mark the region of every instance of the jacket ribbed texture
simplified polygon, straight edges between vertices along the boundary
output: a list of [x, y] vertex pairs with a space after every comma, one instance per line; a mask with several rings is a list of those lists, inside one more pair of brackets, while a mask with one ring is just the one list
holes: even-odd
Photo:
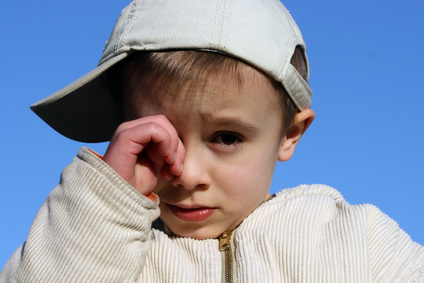
[[[162, 231], [150, 228], [152, 223], [159, 215], [158, 204], [141, 195], [99, 158], [83, 147], [71, 164], [63, 171], [60, 184], [52, 191], [38, 213], [31, 227], [27, 240], [10, 258], [0, 275], [0, 282], [209, 282], [220, 282], [222, 270], [221, 256], [217, 239], [199, 240], [170, 236]], [[424, 282], [424, 248], [415, 242], [391, 219], [372, 205], [349, 205], [335, 189], [322, 185], [303, 185], [295, 188], [282, 190], [276, 197], [264, 203], [241, 223], [234, 238], [237, 275], [239, 282]]]

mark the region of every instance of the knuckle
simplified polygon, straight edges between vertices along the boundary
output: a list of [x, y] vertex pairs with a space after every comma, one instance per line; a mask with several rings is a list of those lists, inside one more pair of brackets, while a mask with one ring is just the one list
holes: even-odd
[[155, 115], [159, 118], [157, 119], [163, 120], [167, 120], [166, 116], [162, 114], [157, 114], [159, 115]]
[[123, 129], [121, 130], [116, 132], [115, 135], [115, 139], [117, 140], [121, 140], [128, 139], [131, 135], [130, 131], [127, 129]]
[[153, 122], [149, 122], [145, 124], [146, 130], [150, 131], [149, 132], [153, 134], [159, 131], [159, 127], [157, 123]]
[[168, 122], [169, 124], [169, 121], [166, 116], [162, 114], [159, 114], [155, 116], [155, 118], [158, 122], [159, 123], [163, 125], [167, 124]]
[[127, 128], [125, 121], [124, 123], [122, 123], [116, 128], [115, 132], [116, 134], [123, 131], [123, 130]]

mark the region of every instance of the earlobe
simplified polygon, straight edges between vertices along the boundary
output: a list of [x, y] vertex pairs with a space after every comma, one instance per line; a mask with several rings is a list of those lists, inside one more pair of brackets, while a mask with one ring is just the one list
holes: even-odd
[[288, 160], [291, 158], [298, 143], [303, 134], [307, 129], [313, 121], [315, 117], [315, 112], [311, 109], [305, 109], [295, 115], [294, 122], [293, 126], [288, 129], [285, 135], [282, 140], [279, 155], [278, 160], [283, 162]]

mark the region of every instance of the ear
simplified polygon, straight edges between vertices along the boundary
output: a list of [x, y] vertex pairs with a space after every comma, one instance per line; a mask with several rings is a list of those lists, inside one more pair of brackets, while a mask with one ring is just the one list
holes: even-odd
[[303, 134], [307, 129], [313, 121], [315, 117], [315, 112], [311, 109], [305, 109], [295, 115], [294, 122], [293, 126], [288, 129], [285, 135], [282, 140], [281, 146], [278, 158], [278, 160], [283, 162], [288, 160], [291, 158], [298, 143]]

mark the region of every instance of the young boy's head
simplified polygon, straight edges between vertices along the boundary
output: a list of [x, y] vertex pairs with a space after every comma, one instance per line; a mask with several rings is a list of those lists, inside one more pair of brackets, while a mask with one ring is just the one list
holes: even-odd
[[216, 237], [224, 231], [233, 229], [256, 208], [269, 197], [269, 189], [276, 162], [288, 160], [303, 133], [315, 117], [310, 108], [311, 92], [307, 83], [309, 72], [304, 43], [299, 30], [289, 14], [278, 0], [235, 0], [231, 1], [189, 0], [170, 0], [166, 1], [134, 1], [123, 12], [104, 51], [99, 67], [73, 84], [33, 106], [33, 110], [58, 131], [71, 138], [83, 141], [103, 141], [111, 137], [117, 125], [123, 121], [154, 115], [163, 115], [171, 122], [184, 146], [186, 154], [182, 174], [169, 180], [161, 179], [154, 190], [160, 197], [161, 218], [175, 235], [201, 239]]
[[[290, 158], [294, 147], [307, 125], [296, 128], [293, 124], [298, 111], [292, 103], [283, 87], [268, 75], [254, 67], [226, 55], [200, 51], [167, 51], [136, 54], [112, 73], [114, 78], [121, 77], [115, 90], [125, 121], [153, 115], [164, 115], [172, 123], [184, 145], [186, 153], [183, 174], [170, 180], [161, 179], [154, 192], [160, 197], [161, 218], [174, 234], [200, 239], [217, 237], [224, 231], [233, 229], [256, 208], [269, 197], [269, 189], [275, 165], [278, 160], [284, 161]], [[292, 61], [298, 63], [300, 71], [305, 63], [299, 48], [299, 58], [294, 57]]]

